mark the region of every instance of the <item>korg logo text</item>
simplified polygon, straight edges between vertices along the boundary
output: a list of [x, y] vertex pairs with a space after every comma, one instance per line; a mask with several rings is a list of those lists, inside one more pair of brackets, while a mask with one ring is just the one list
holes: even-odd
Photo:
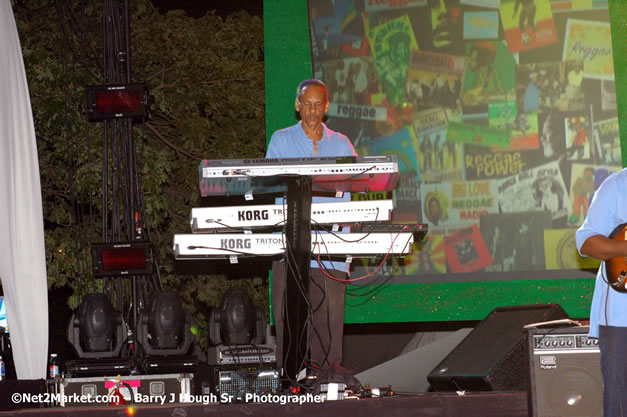
[[251, 239], [220, 239], [220, 245], [222, 249], [251, 249]]
[[268, 210], [242, 210], [238, 212], [238, 221], [264, 220], [268, 220], [269, 216]]

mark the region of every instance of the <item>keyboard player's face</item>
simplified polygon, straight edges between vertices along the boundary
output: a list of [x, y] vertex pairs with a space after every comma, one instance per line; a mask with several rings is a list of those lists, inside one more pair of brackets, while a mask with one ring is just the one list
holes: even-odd
[[322, 122], [324, 115], [328, 110], [329, 104], [325, 97], [324, 90], [318, 86], [314, 85], [306, 86], [300, 100], [296, 100], [295, 107], [299, 113], [302, 121], [308, 128], [313, 129], [318, 127]]

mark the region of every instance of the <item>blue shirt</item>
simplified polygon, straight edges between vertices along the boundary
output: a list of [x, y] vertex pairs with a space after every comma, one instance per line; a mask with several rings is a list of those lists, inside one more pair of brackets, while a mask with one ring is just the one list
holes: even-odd
[[[266, 154], [266, 158], [297, 158], [320, 157], [353, 156], [357, 156], [355, 149], [347, 136], [330, 129], [322, 122], [323, 132], [323, 137], [318, 141], [317, 148], [317, 154], [314, 155], [314, 147], [313, 140], [307, 136], [302, 127], [302, 120], [298, 124], [276, 131], [272, 136]], [[323, 261], [325, 268], [339, 270], [344, 272], [348, 272], [348, 265], [343, 262], [335, 262]], [[350, 193], [345, 193], [341, 199], [329, 197], [314, 197], [312, 202], [327, 202], [350, 201]], [[319, 268], [317, 260], [312, 260], [311, 264], [311, 268]], [[277, 199], [277, 204], [283, 204], [282, 199]]]
[[[588, 238], [595, 235], [609, 236], [614, 229], [619, 225], [627, 222], [627, 176], [627, 169], [622, 169], [621, 171], [611, 174], [601, 184], [593, 197], [583, 224], [576, 232], [576, 246], [581, 255], [581, 247]], [[605, 273], [605, 264], [601, 263], [596, 279], [590, 314], [590, 329], [589, 336], [598, 337], [600, 325], [627, 327], [627, 293], [621, 293], [609, 287]]]
[[317, 154], [314, 156], [314, 149], [313, 140], [307, 136], [302, 127], [302, 120], [298, 124], [276, 131], [272, 136], [266, 154], [266, 158], [291, 158], [324, 157], [349, 156], [356, 156], [357, 154], [350, 140], [344, 135], [329, 129], [323, 122], [323, 137], [318, 141], [317, 148]]

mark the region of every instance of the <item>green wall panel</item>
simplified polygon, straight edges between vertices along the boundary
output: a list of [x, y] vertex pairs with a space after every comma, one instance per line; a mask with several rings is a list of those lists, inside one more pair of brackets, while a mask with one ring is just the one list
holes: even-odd
[[623, 166], [627, 166], [627, 1], [623, 0], [609, 0], [609, 7], [612, 37], [612, 41], [617, 97], [617, 110], [619, 122]]
[[312, 77], [312, 67], [309, 32], [307, 17], [307, 2], [298, 0], [264, 0], [265, 76], [266, 100], [266, 136], [268, 141], [274, 131], [292, 125], [297, 121], [294, 106], [296, 88], [300, 81]]
[[481, 320], [496, 307], [519, 305], [553, 303], [561, 305], [571, 317], [581, 318], [588, 317], [595, 279], [587, 278], [580, 279], [537, 280], [439, 283], [435, 284], [407, 284], [385, 285], [378, 287], [348, 287], [347, 292], [345, 318], [345, 323], [406, 322], [452, 321], [465, 320]]

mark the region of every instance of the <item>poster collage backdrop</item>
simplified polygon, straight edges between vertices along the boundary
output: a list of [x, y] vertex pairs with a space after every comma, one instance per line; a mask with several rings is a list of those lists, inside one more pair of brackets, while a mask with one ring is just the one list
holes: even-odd
[[[417, 222], [428, 223], [429, 233], [412, 255], [389, 268], [396, 282], [430, 282], [575, 277], [598, 266], [598, 262], [577, 255], [573, 234], [583, 221], [593, 192], [609, 174], [621, 169], [621, 159], [608, 5], [604, 0], [308, 0], [315, 77], [328, 83], [331, 103], [326, 122], [330, 128], [348, 135], [360, 155], [397, 155], [402, 177], [395, 191], [352, 195], [352, 200], [394, 198], [393, 220], [400, 223]], [[367, 271], [375, 267], [361, 260], [356, 269]]]

